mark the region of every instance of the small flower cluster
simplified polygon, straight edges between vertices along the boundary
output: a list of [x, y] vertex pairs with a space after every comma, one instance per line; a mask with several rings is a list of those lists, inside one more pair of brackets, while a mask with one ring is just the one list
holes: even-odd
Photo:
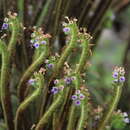
[[71, 84], [74, 79], [75, 81], [75, 77], [74, 76], [72, 77], [67, 77], [63, 79], [59, 80], [58, 79], [54, 80], [54, 82], [55, 86], [53, 88], [52, 86], [51, 92], [54, 94], [58, 93], [58, 92], [63, 90], [66, 85], [70, 85]]
[[50, 60], [46, 60], [45, 63], [47, 68], [50, 69], [54, 68], [54, 63], [50, 62]]
[[125, 81], [125, 77], [124, 76], [125, 72], [124, 68], [120, 67], [115, 67], [112, 77], [114, 78], [114, 82], [117, 83], [123, 83]]
[[63, 82], [62, 84], [62, 80], [61, 82], [57, 79], [55, 80], [54, 81], [55, 86], [53, 87], [52, 87], [51, 91], [53, 94], [57, 94], [59, 91], [63, 91], [64, 87]]
[[75, 105], [79, 106], [80, 105], [82, 100], [84, 100], [85, 96], [86, 95], [82, 94], [80, 90], [76, 90], [74, 95], [72, 95], [71, 99], [73, 100]]
[[53, 69], [55, 65], [59, 59], [60, 56], [59, 56], [57, 52], [54, 56], [50, 56], [48, 60], [47, 58], [45, 61], [46, 67], [48, 69]]
[[72, 82], [73, 81], [76, 79], [74, 76], [72, 77], [66, 77], [65, 76], [64, 81], [66, 85], [70, 85]]
[[121, 112], [121, 110], [118, 110], [116, 113], [115, 111], [113, 116], [115, 116], [119, 119], [120, 119], [125, 123], [130, 123], [130, 119], [128, 118], [128, 114], [125, 112]]
[[68, 17], [64, 17], [67, 19], [68, 23], [64, 22], [61, 24], [64, 26], [63, 31], [66, 35], [69, 34], [70, 34], [71, 30], [71, 29], [70, 25], [75, 23], [77, 20], [77, 19], [70, 20]]
[[51, 69], [53, 69], [55, 65], [55, 61], [56, 63], [55, 58], [53, 55], [53, 57], [49, 57], [51, 58], [45, 60], [46, 68]]
[[30, 42], [32, 43], [33, 47], [38, 48], [39, 48], [40, 45], [46, 45], [47, 43], [47, 39], [51, 37], [49, 34], [44, 34], [43, 30], [40, 28], [36, 29], [38, 28], [34, 27], [34, 31], [31, 35], [31, 39]]
[[8, 16], [9, 18], [6, 17], [4, 20], [4, 24], [3, 22], [1, 29], [3, 30], [7, 30], [9, 28], [9, 24], [11, 24], [10, 21], [10, 19], [15, 19], [17, 15], [17, 13], [13, 13], [9, 11], [8, 14]]

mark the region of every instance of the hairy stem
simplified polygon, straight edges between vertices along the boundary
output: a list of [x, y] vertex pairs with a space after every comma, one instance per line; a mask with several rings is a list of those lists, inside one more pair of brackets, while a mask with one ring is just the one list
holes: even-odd
[[81, 109], [81, 113], [80, 117], [77, 128], [76, 130], [84, 130], [84, 126], [87, 116], [87, 110], [85, 102], [83, 105], [82, 103]]
[[36, 88], [38, 89], [34, 92], [21, 103], [16, 112], [15, 121], [14, 119], [15, 125], [15, 130], [19, 130], [19, 125], [21, 117], [24, 112], [29, 105], [40, 95], [43, 89], [44, 80], [43, 79], [43, 75], [40, 75], [39, 78], [39, 88]]
[[104, 129], [106, 125], [109, 121], [111, 117], [113, 112], [116, 108], [120, 98], [122, 90], [122, 86], [115, 86], [116, 88], [115, 92], [115, 96], [113, 98], [112, 102], [109, 107], [108, 111], [106, 112], [101, 120], [97, 129], [98, 130], [104, 130]]
[[39, 57], [39, 58], [36, 59], [29, 67], [25, 72], [22, 77], [18, 85], [18, 94], [21, 102], [24, 98], [24, 94], [27, 88], [26, 83], [27, 81], [37, 68], [43, 63], [45, 59], [48, 55], [48, 47], [46, 47], [46, 48]]
[[52, 104], [49, 108], [41, 118], [36, 127], [35, 130], [43, 130], [44, 124], [48, 122], [49, 118], [51, 117], [53, 113], [61, 104], [63, 99], [63, 95], [59, 95], [57, 98]]
[[13, 130], [14, 126], [13, 125], [13, 116], [12, 109], [10, 93], [9, 84], [8, 85], [9, 75], [10, 69], [9, 69], [10, 67], [9, 62], [10, 64], [9, 56], [9, 52], [7, 51], [7, 47], [4, 42], [3, 43], [0, 39], [0, 50], [2, 54], [2, 59], [1, 74], [0, 88], [0, 92], [2, 107], [3, 109], [5, 122], [7, 126], [7, 130]]
[[75, 73], [81, 73], [79, 72], [83, 71], [83, 69], [86, 63], [88, 55], [89, 49], [88, 44], [89, 46], [89, 41], [85, 39], [82, 44], [83, 44], [83, 48], [82, 53], [80, 57], [80, 60], [77, 67], [76, 68]]
[[68, 123], [67, 128], [67, 130], [74, 130], [75, 120], [75, 110], [76, 108], [74, 104], [72, 104], [70, 110]]

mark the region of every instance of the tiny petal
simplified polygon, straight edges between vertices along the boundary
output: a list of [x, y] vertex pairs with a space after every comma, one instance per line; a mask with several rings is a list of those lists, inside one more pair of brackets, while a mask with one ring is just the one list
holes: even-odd
[[47, 42], [44, 40], [40, 42], [42, 43], [40, 44], [44, 44], [44, 46]]
[[64, 86], [62, 85], [58, 87], [60, 88], [59, 89], [62, 91], [64, 88]]
[[7, 27], [10, 26], [6, 23], [3, 23], [2, 28], [1, 27], [2, 31], [4, 28], [5, 30], [9, 28]]
[[58, 88], [57, 87], [53, 87], [51, 90], [52, 93], [54, 94], [58, 93]]
[[85, 97], [83, 94], [80, 94], [79, 97], [82, 101]]
[[127, 123], [129, 123], [130, 122], [129, 118], [124, 118], [124, 122]]
[[77, 79], [75, 78], [77, 77], [72, 76], [74, 77], [71, 77], [71, 79], [72, 81]]
[[67, 33], [70, 32], [70, 28], [69, 27], [65, 27], [64, 29], [63, 27], [63, 32]]
[[118, 78], [118, 72], [114, 72], [112, 76], [114, 78]]
[[128, 117], [128, 115], [125, 111], [123, 114], [124, 117]]
[[51, 69], [52, 68], [54, 67], [54, 64], [48, 64], [47, 67]]
[[71, 99], [74, 100], [76, 100], [78, 98], [77, 95], [72, 95]]
[[34, 40], [30, 40], [30, 43], [34, 43]]
[[125, 77], [123, 76], [121, 76], [119, 80], [121, 83], [125, 81]]
[[71, 78], [67, 78], [69, 77], [65, 78], [64, 81], [67, 83], [65, 84], [70, 84], [72, 82]]
[[35, 83], [35, 79], [30, 79], [28, 82], [28, 84], [33, 85]]
[[49, 60], [45, 60], [46, 65], [48, 62], [49, 64]]
[[80, 100], [76, 100], [75, 103], [75, 105], [79, 106], [81, 103], [81, 101]]
[[76, 90], [75, 94], [80, 94], [80, 90]]
[[39, 47], [39, 44], [38, 43], [34, 43], [34, 47], [37, 48]]
[[117, 83], [118, 81], [118, 79], [115, 79], [113, 82]]

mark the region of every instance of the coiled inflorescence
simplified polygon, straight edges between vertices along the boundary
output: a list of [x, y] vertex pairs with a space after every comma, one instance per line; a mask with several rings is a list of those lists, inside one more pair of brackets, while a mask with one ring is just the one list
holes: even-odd
[[31, 35], [31, 39], [30, 42], [31, 42], [33, 47], [35, 48], [39, 48], [40, 46], [48, 44], [47, 43], [47, 39], [51, 37], [49, 34], [44, 34], [43, 30], [40, 28], [38, 28], [38, 29], [34, 27], [34, 31]]
[[125, 71], [123, 67], [115, 67], [115, 69], [114, 69], [112, 77], [114, 78], [114, 82], [117, 83], [124, 83], [125, 81], [125, 76], [124, 78]]

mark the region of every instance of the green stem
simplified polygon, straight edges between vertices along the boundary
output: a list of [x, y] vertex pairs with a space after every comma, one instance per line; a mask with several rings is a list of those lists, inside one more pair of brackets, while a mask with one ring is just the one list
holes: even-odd
[[[75, 114], [76, 116], [75, 112], [76, 110], [76, 106], [73, 104], [71, 104], [70, 112], [69, 117], [67, 128], [67, 130], [74, 130], [75, 123], [76, 119]], [[76, 77], [75, 84], [77, 90], [80, 86], [80, 81], [79, 76], [80, 75], [76, 74]]]
[[51, 5], [52, 0], [47, 0], [46, 5], [45, 3], [45, 7], [43, 7], [43, 8], [40, 15], [38, 20], [37, 21], [36, 26], [41, 26], [43, 21], [44, 19], [45, 21], [45, 18], [49, 9], [50, 3]]
[[60, 11], [62, 3], [62, 0], [57, 0], [56, 2], [56, 6], [55, 9], [56, 7], [56, 12], [54, 26], [54, 31], [53, 35], [54, 39], [55, 41], [55, 39], [57, 32], [59, 24], [60, 13], [61, 15]]
[[40, 95], [43, 89], [44, 80], [43, 79], [43, 75], [40, 75], [39, 78], [40, 79], [39, 82], [39, 88], [37, 88], [37, 90], [31, 94], [32, 95], [28, 97], [21, 103], [16, 112], [15, 121], [14, 119], [15, 125], [15, 130], [19, 130], [19, 125], [21, 117], [24, 112], [29, 105]]
[[[76, 75], [76, 82], [75, 80], [76, 89], [79, 89], [80, 85], [80, 75], [79, 75], [81, 71], [82, 70], [83, 70], [84, 65], [85, 65], [88, 54], [88, 40], [84, 40], [83, 43], [83, 48], [80, 60], [78, 66], [77, 66], [75, 71]], [[67, 130], [73, 130], [74, 129], [73, 126], [74, 128], [75, 114], [75, 105], [74, 107], [72, 103], [70, 114], [68, 123]]]
[[[77, 40], [77, 27], [73, 27], [72, 31], [72, 35], [71, 40], [69, 44], [65, 50], [63, 52], [57, 64], [56, 69], [56, 73], [58, 74], [59, 73], [61, 68], [63, 67], [64, 63], [69, 55], [70, 55], [76, 44]], [[77, 25], [76, 24], [76, 26], [77, 26]]]
[[18, 0], [18, 10], [20, 22], [21, 20], [23, 24], [24, 20], [24, 0]]
[[8, 82], [9, 80], [9, 74], [10, 68], [9, 70], [10, 66], [9, 53], [7, 50], [7, 47], [5, 43], [4, 42], [0, 40], [0, 51], [2, 54], [2, 60], [1, 75], [0, 88], [0, 92], [2, 107], [3, 109], [5, 122], [7, 126], [7, 130], [13, 130], [14, 126], [13, 125], [13, 115], [12, 111], [11, 98], [10, 91], [8, 83], [10, 82]]
[[80, 117], [77, 128], [76, 130], [84, 130], [84, 126], [87, 116], [87, 110], [85, 102], [83, 105], [82, 103], [81, 109], [81, 113]]
[[89, 40], [84, 39], [83, 43], [81, 44], [83, 44], [83, 48], [82, 52], [79, 63], [76, 68], [75, 73], [81, 73], [79, 72], [83, 71], [83, 69], [86, 63], [88, 55], [89, 49], [88, 44], [89, 46]]
[[49, 118], [51, 117], [53, 113], [62, 103], [63, 97], [62, 92], [61, 95], [60, 94], [57, 98], [45, 113], [40, 120], [36, 126], [35, 130], [43, 130], [44, 124], [48, 122]]
[[75, 121], [75, 117], [76, 113], [75, 112], [76, 108], [74, 104], [72, 104], [70, 110], [68, 123], [67, 128], [67, 130], [74, 130]]
[[116, 90], [115, 95], [112, 102], [109, 107], [108, 111], [106, 112], [101, 120], [97, 129], [98, 130], [104, 130], [105, 126], [109, 121], [111, 117], [113, 112], [116, 108], [120, 98], [122, 90], [122, 86], [115, 86], [116, 88], [115, 92]]
[[37, 68], [43, 63], [45, 59], [48, 55], [48, 46], [47, 46], [43, 53], [42, 53], [38, 59], [33, 62], [25, 72], [22, 77], [18, 85], [18, 94], [20, 98], [20, 100], [21, 102], [24, 98], [24, 94], [27, 88], [26, 83], [27, 81]]
[[10, 54], [11, 57], [12, 55], [13, 51], [14, 53], [15, 48], [17, 41], [16, 43], [17, 40], [20, 28], [19, 27], [19, 23], [18, 19], [14, 19], [12, 23], [12, 32], [10, 42], [9, 40], [8, 50]]

